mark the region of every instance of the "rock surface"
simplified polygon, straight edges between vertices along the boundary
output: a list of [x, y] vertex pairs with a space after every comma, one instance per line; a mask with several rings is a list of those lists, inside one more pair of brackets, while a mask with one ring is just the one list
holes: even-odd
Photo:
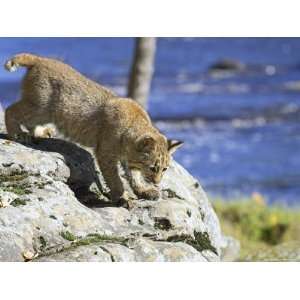
[[222, 250], [222, 255], [221, 260], [227, 262], [236, 261], [239, 259], [240, 251], [240, 242], [232, 237], [228, 236], [226, 236], [224, 237], [226, 244]]
[[199, 183], [178, 164], [173, 161], [161, 184], [162, 194], [159, 200], [153, 201], [140, 199], [134, 201], [134, 207], [129, 212], [126, 208], [113, 207], [105, 195], [106, 188], [101, 173], [97, 169], [90, 153], [77, 145], [58, 139], [38, 139], [30, 145], [25, 145], [9, 140], [5, 134], [0, 134], [0, 261], [22, 261], [26, 260], [41, 261], [220, 261], [222, 248], [226, 247], [226, 239], [222, 236], [219, 223], [214, 211]]

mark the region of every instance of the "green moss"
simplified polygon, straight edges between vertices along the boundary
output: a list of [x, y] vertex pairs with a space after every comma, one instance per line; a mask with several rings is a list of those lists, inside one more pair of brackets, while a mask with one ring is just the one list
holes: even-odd
[[28, 201], [21, 199], [18, 198], [16, 199], [9, 204], [15, 207], [19, 206], [23, 206], [27, 204], [25, 203]]
[[195, 240], [189, 243], [191, 245], [199, 251], [207, 250], [211, 250], [213, 252], [218, 255], [218, 253], [215, 247], [211, 245], [211, 240], [210, 242], [209, 236], [207, 232], [202, 232], [204, 233], [194, 231]]
[[41, 243], [40, 249], [44, 249], [47, 245], [47, 243], [44, 237], [43, 236], [39, 236], [40, 245]]
[[202, 232], [204, 233], [194, 231], [194, 239], [190, 236], [186, 235], [179, 235], [173, 236], [168, 238], [167, 241], [172, 242], [183, 242], [193, 247], [200, 252], [205, 250], [209, 250], [213, 252], [218, 255], [216, 248], [212, 246], [207, 232]]
[[14, 172], [10, 174], [0, 174], [0, 182], [15, 182], [23, 180], [28, 177], [28, 175], [27, 173], [22, 171], [23, 172]]
[[[89, 234], [84, 237], [77, 237], [73, 234], [69, 232], [62, 232], [59, 234], [65, 238], [65, 239], [70, 241], [70, 243], [66, 244], [48, 247], [44, 246], [45, 247], [41, 247], [39, 252], [38, 257], [46, 256], [70, 250], [80, 246], [82, 246], [94, 244], [100, 244], [105, 242], [116, 243], [124, 245], [126, 245], [127, 239], [103, 235], [96, 233]], [[97, 255], [96, 251], [94, 254]]]
[[2, 190], [7, 192], [11, 192], [15, 194], [20, 195], [30, 194], [32, 192], [27, 188], [31, 188], [30, 187], [29, 183], [21, 182], [29, 176], [26, 172], [22, 171], [17, 171], [19, 172], [15, 172], [8, 174], [0, 174], [0, 183], [4, 183], [1, 187]]
[[78, 246], [83, 245], [87, 245], [104, 242], [114, 242], [121, 243], [121, 244], [125, 243], [126, 239], [122, 238], [113, 237], [99, 234], [95, 233], [91, 234], [89, 234], [85, 237], [84, 238], [80, 238], [76, 241], [76, 245]]
[[23, 195], [29, 194], [32, 192], [28, 189], [29, 185], [24, 184], [20, 185], [13, 184], [15, 185], [10, 185], [2, 187], [0, 188], [4, 191], [14, 193], [14, 194], [22, 196]]
[[69, 241], [74, 241], [76, 240], [76, 236], [70, 232], [68, 231], [64, 231], [66, 232], [61, 232], [60, 235], [65, 239]]
[[68, 231], [60, 233], [62, 234], [60, 235], [67, 240], [72, 241], [72, 245], [75, 246], [89, 245], [92, 244], [104, 242], [112, 242], [123, 243], [127, 240], [126, 239], [122, 238], [108, 236], [95, 233], [93, 233], [89, 234], [84, 237], [77, 237], [73, 234]]

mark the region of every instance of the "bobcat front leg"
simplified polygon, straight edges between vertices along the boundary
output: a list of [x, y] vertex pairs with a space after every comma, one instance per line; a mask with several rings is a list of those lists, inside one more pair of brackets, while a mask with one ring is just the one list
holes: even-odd
[[[24, 142], [29, 143], [34, 135], [34, 131], [36, 126], [40, 124], [44, 123], [44, 118], [46, 118], [47, 114], [41, 111], [36, 107], [32, 105], [27, 101], [22, 100], [15, 103], [8, 107], [5, 112], [5, 120], [7, 132], [11, 138], [19, 140], [20, 142]], [[21, 125], [24, 125], [29, 132], [29, 133], [25, 132], [21, 129]]]
[[97, 161], [106, 183], [110, 190], [110, 198], [115, 204], [123, 206], [130, 209], [132, 204], [127, 192], [124, 189], [118, 170], [118, 160], [111, 153], [101, 150], [103, 149], [98, 149], [96, 155]]
[[22, 108], [26, 106], [21, 101], [16, 103], [15, 103], [8, 107], [5, 112], [5, 121], [7, 132], [9, 136], [9, 137], [14, 139], [18, 137], [18, 135], [22, 134], [23, 132], [21, 128], [21, 124], [23, 123], [24, 115], [24, 113], [22, 113]]

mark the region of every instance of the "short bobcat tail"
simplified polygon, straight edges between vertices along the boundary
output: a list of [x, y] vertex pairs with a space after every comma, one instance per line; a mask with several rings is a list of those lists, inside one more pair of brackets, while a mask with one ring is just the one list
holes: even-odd
[[13, 57], [6, 62], [4, 66], [7, 71], [13, 72], [17, 70], [19, 66], [20, 67], [26, 67], [28, 68], [33, 66], [40, 58], [37, 56], [30, 54], [26, 53], [22, 53]]

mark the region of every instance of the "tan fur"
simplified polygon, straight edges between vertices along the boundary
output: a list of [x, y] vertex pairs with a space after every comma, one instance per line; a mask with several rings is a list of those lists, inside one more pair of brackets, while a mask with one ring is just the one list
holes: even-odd
[[36, 126], [52, 122], [66, 137], [85, 146], [93, 148], [100, 168], [111, 191], [112, 198], [117, 200], [123, 196], [124, 192], [123, 186], [119, 176], [117, 166], [120, 161], [131, 173], [131, 183], [134, 190], [138, 195], [147, 198], [157, 198], [159, 193], [155, 186], [160, 182], [163, 173], [169, 165], [171, 152], [175, 150], [181, 143], [169, 141], [153, 126], [147, 113], [137, 103], [130, 99], [118, 97], [114, 92], [88, 79], [69, 66], [57, 60], [35, 56], [30, 54], [20, 54], [6, 62], [5, 67], [9, 70], [15, 70], [20, 66], [26, 66], [28, 70], [23, 80], [21, 99], [7, 109], [5, 118], [8, 134], [12, 137], [22, 134], [21, 125], [25, 126], [33, 136]]

